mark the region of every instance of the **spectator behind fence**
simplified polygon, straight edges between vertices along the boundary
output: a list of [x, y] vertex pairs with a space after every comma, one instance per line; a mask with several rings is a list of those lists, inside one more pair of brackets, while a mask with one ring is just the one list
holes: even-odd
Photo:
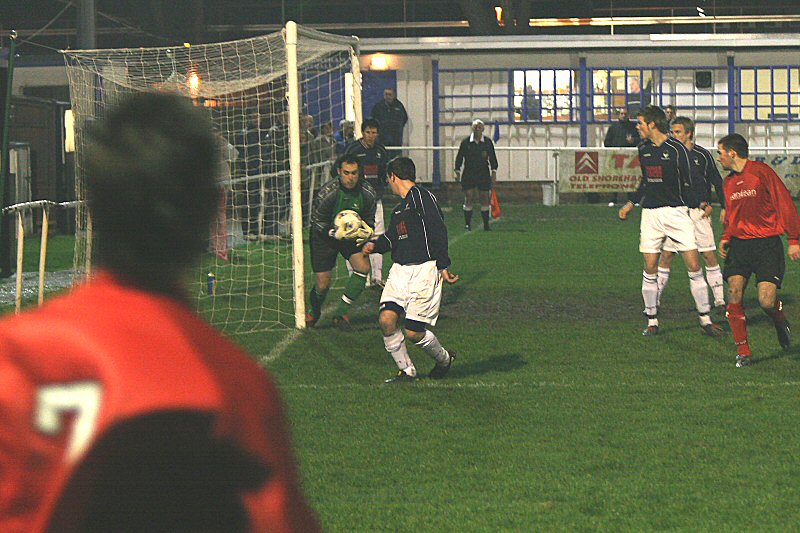
[[673, 105], [669, 104], [671, 105], [667, 105], [663, 108], [668, 122], [671, 126], [673, 120], [676, 118], [677, 114], [677, 108]]
[[331, 122], [326, 122], [321, 125], [321, 134], [315, 138], [313, 142], [312, 153], [312, 163], [320, 163], [328, 161], [333, 162], [337, 158], [336, 149], [337, 143], [334, 136]]
[[[380, 143], [385, 146], [395, 147], [403, 145], [403, 133], [404, 127], [408, 120], [408, 116], [405, 107], [396, 97], [394, 89], [387, 87], [384, 91], [384, 99], [374, 105], [371, 112], [371, 116], [378, 121], [380, 129]], [[387, 150], [390, 159], [400, 155], [400, 150]]]
[[349, 144], [355, 140], [354, 132], [355, 126], [354, 122], [346, 120], [341, 120], [339, 124], [339, 130], [334, 135], [336, 142], [336, 151], [337, 157], [344, 154]]
[[649, 81], [644, 89], [641, 87], [639, 78], [635, 77], [631, 77], [628, 79], [629, 89], [626, 95], [626, 106], [630, 116], [637, 116], [640, 110], [649, 105], [650, 105], [652, 89], [652, 80]]
[[[607, 130], [604, 142], [604, 147], [636, 147], [641, 139], [635, 123], [629, 120], [628, 110], [625, 108], [620, 108], [615, 111], [617, 122], [612, 123]], [[587, 201], [590, 203], [596, 203], [600, 201], [600, 197], [599, 193], [587, 193]], [[620, 201], [620, 194], [623, 201], [628, 197], [623, 193], [610, 193], [609, 198], [612, 202]]]
[[617, 122], [612, 123], [608, 129], [604, 141], [604, 147], [636, 147], [641, 139], [636, 127], [636, 123], [630, 120], [627, 108], [620, 108], [615, 111]]
[[88, 202], [96, 238], [95, 259], [101, 270], [94, 279], [39, 309], [0, 322], [0, 532], [42, 531], [299, 532], [320, 531], [315, 518], [301, 493], [280, 398], [273, 383], [252, 359], [198, 317], [189, 301], [186, 282], [205, 247], [218, 202], [216, 140], [206, 116], [185, 97], [144, 92], [123, 102], [89, 129], [84, 158]]

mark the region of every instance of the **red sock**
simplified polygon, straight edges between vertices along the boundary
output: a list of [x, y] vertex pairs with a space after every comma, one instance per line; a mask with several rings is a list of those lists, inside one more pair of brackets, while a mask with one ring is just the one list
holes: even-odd
[[743, 304], [731, 304], [727, 305], [727, 311], [726, 315], [731, 328], [734, 340], [737, 346], [737, 351], [738, 355], [745, 356], [751, 355], [747, 337], [746, 317], [744, 312], [744, 308]]

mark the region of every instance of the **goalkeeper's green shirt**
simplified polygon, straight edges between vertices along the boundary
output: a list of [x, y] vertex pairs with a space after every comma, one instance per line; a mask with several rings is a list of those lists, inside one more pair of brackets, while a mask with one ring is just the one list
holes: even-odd
[[373, 229], [375, 225], [376, 195], [374, 188], [363, 179], [360, 179], [354, 189], [349, 190], [342, 186], [338, 176], [324, 185], [317, 193], [314, 199], [311, 215], [311, 230], [327, 235], [329, 230], [333, 228], [333, 220], [338, 213], [344, 210], [352, 210], [357, 212], [363, 220]]

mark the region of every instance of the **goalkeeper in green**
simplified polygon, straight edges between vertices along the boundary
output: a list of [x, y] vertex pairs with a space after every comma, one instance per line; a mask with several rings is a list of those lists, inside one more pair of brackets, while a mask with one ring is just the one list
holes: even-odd
[[[322, 306], [331, 284], [331, 273], [336, 263], [337, 255], [341, 255], [350, 262], [353, 270], [347, 281], [344, 292], [334, 314], [333, 323], [341, 329], [348, 330], [352, 328], [348, 313], [350, 307], [363, 290], [370, 271], [369, 257], [361, 251], [361, 247], [373, 234], [376, 207], [376, 194], [374, 188], [360, 176], [360, 162], [355, 155], [343, 155], [337, 162], [337, 178], [328, 182], [315, 195], [311, 214], [310, 251], [312, 268], [315, 274], [315, 284], [310, 293], [309, 301], [310, 305], [306, 317], [306, 327], [313, 327], [321, 318]], [[362, 220], [362, 225], [349, 231], [334, 226], [334, 220], [337, 214], [345, 209], [357, 212]]]

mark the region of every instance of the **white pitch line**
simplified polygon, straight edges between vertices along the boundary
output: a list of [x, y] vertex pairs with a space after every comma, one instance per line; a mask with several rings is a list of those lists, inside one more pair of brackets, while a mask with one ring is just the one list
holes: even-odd
[[281, 341], [277, 343], [269, 353], [259, 359], [259, 363], [262, 365], [281, 357], [288, 347], [301, 336], [302, 330], [296, 329], [292, 329]]
[[[623, 382], [596, 384], [586, 384], [547, 382], [526, 382], [496, 383], [480, 381], [474, 382], [435, 381], [423, 379], [407, 386], [418, 387], [459, 389], [493, 389], [542, 388], [582, 390], [589, 389], [614, 389], [630, 387], [639, 388], [643, 386], [665, 389], [682, 389], [695, 388], [698, 383], [664, 382]], [[321, 391], [343, 389], [375, 389], [398, 388], [394, 385], [390, 387], [379, 382], [372, 384], [363, 384], [351, 383], [324, 385], [312, 384], [281, 385], [282, 390], [294, 389], [299, 390], [317, 390]], [[750, 382], [742, 383], [732, 382], [706, 386], [710, 388], [737, 389], [745, 388], [752, 389], [772, 389], [782, 387], [800, 387], [800, 380], [774, 383]]]
[[[293, 329], [279, 342], [278, 342], [268, 354], [259, 358], [259, 363], [264, 364], [273, 361], [281, 357], [290, 346], [300, 337], [303, 330]], [[448, 246], [449, 246], [457, 242], [467, 235], [471, 234], [473, 232], [465, 232], [448, 241]], [[323, 309], [323, 312], [328, 311], [335, 306], [331, 303]], [[502, 219], [498, 219], [493, 223], [496, 224], [502, 221]]]

